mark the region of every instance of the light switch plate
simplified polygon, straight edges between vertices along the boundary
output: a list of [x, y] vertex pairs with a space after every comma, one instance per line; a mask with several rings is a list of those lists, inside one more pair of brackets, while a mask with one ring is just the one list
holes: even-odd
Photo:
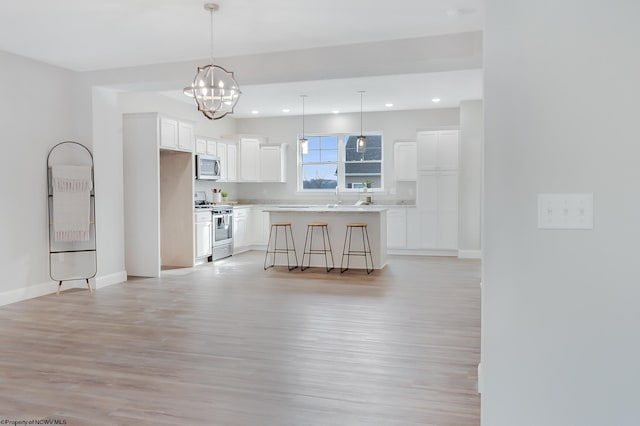
[[593, 194], [589, 193], [582, 194], [538, 194], [538, 229], [593, 229]]

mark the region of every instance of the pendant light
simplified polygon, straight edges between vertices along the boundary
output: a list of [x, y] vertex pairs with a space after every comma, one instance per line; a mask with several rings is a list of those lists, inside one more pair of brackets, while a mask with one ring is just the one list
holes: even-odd
[[305, 113], [304, 105], [304, 101], [307, 96], [308, 95], [299, 95], [302, 99], [302, 136], [299, 140], [300, 146], [302, 153], [303, 154], [308, 154], [308, 140], [305, 136], [304, 125], [304, 111]]
[[366, 91], [359, 91], [360, 95], [361, 107], [360, 115], [361, 121], [361, 129], [360, 136], [358, 136], [356, 143], [356, 152], [360, 153], [364, 153], [366, 150], [366, 138], [363, 134], [363, 124], [362, 126], [363, 121], [362, 116], [363, 118], [363, 102], [362, 104], [363, 95]]
[[208, 118], [212, 120], [220, 119], [228, 114], [232, 113], [241, 93], [233, 73], [220, 66], [214, 64], [213, 51], [213, 15], [220, 7], [214, 3], [208, 3], [204, 5], [204, 9], [210, 12], [210, 34], [211, 38], [210, 51], [210, 64], [198, 68], [193, 83], [188, 87], [184, 88], [183, 93], [193, 98], [199, 111]]

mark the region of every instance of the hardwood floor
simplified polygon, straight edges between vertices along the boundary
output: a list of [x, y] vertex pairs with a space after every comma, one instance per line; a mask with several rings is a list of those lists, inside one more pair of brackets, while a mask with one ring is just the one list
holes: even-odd
[[480, 261], [447, 258], [389, 256], [388, 266], [369, 275], [359, 270], [326, 273], [321, 267], [289, 272], [283, 267], [262, 271], [263, 253], [251, 252], [196, 268], [165, 271], [161, 279], [134, 279], [90, 293], [85, 290], [70, 290], [6, 306], [0, 307], [0, 419], [66, 419], [67, 425], [480, 425], [480, 408], [476, 385], [480, 346]]

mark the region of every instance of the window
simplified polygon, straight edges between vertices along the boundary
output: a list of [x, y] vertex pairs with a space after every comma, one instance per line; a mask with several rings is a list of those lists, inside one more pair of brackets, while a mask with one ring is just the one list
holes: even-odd
[[337, 135], [307, 135], [309, 145], [308, 154], [299, 153], [298, 186], [300, 191], [315, 190], [333, 190], [337, 187], [346, 190], [360, 190], [364, 188], [383, 188], [382, 171], [382, 154], [383, 150], [382, 135], [376, 134], [365, 135], [367, 144], [365, 153], [359, 153], [356, 149], [356, 140], [358, 135], [350, 134], [341, 134]]
[[382, 188], [382, 135], [366, 135], [366, 149], [364, 153], [357, 152], [356, 146], [356, 142], [358, 135], [347, 135], [345, 146], [344, 183], [344, 188], [361, 188], [365, 187], [372, 188]]
[[337, 181], [338, 153], [338, 135], [328, 135], [326, 136], [307, 136], [309, 149], [307, 154], [301, 154], [301, 171], [302, 183], [301, 187], [303, 190], [312, 189], [336, 189]]

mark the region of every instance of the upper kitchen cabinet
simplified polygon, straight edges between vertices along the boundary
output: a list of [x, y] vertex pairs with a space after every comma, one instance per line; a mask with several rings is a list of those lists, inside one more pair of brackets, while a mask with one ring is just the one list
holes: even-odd
[[417, 144], [417, 169], [425, 171], [450, 170], [458, 170], [458, 130], [448, 130], [446, 131], [427, 131], [418, 133]]
[[277, 145], [262, 145], [260, 148], [260, 182], [286, 182], [286, 158], [287, 144], [281, 144]]
[[201, 136], [195, 136], [195, 153], [203, 155], [217, 155], [217, 142], [216, 140]]
[[416, 181], [417, 177], [417, 146], [416, 141], [396, 141], [394, 144], [394, 173], [396, 181]]
[[227, 143], [227, 177], [228, 181], [234, 182], [238, 180], [237, 167], [238, 163], [237, 150], [237, 145], [234, 143]]
[[224, 181], [233, 182], [237, 181], [237, 147], [235, 142], [231, 141], [218, 141], [216, 145], [216, 155], [219, 157], [221, 165], [221, 170], [220, 181]]
[[258, 137], [240, 137], [239, 144], [239, 173], [240, 171], [239, 181], [252, 182], [258, 182], [260, 178], [260, 146], [262, 142], [262, 139]]
[[160, 132], [159, 139], [159, 147], [163, 149], [186, 151], [193, 152], [195, 144], [194, 127], [192, 123], [158, 115], [156, 114], [152, 114], [158, 116]]

